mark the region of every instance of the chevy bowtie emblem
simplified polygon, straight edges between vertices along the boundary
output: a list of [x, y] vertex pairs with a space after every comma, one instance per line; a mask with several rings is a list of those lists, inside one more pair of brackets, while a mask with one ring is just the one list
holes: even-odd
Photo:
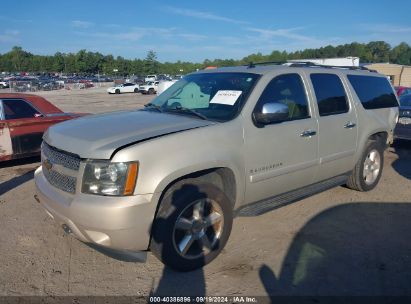
[[48, 159], [45, 159], [43, 162], [43, 166], [49, 171], [52, 169], [53, 165]]

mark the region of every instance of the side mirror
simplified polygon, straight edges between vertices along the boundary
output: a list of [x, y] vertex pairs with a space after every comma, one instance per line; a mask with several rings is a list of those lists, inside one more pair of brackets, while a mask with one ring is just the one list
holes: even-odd
[[289, 109], [287, 105], [280, 103], [274, 102], [272, 103], [268, 103], [264, 104], [261, 110], [261, 112], [257, 112], [253, 113], [255, 122], [261, 125], [266, 125], [268, 124], [281, 122], [289, 119]]

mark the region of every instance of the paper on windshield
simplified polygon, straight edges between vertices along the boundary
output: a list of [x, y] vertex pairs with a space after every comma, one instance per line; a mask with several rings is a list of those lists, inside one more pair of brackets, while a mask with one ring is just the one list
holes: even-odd
[[234, 105], [237, 100], [241, 94], [242, 92], [243, 91], [227, 90], [219, 90], [214, 96], [210, 102], [210, 104], [212, 103], [216, 104], [233, 105]]

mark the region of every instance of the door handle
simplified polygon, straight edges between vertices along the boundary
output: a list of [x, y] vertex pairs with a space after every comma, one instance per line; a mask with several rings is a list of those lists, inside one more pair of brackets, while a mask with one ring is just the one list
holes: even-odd
[[307, 131], [303, 131], [300, 135], [300, 137], [311, 137], [315, 135], [316, 135], [316, 131], [314, 130], [305, 130]]
[[357, 125], [353, 122], [350, 121], [348, 122], [344, 125], [344, 128], [349, 129], [353, 128]]

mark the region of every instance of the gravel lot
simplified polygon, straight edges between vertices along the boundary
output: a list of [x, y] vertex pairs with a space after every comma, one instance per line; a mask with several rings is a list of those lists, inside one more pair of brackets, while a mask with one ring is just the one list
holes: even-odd
[[[150, 295], [241, 295], [245, 296], [270, 295], [411, 295], [411, 152], [411, 143], [398, 142], [385, 153], [385, 166], [382, 178], [377, 188], [370, 193], [362, 193], [339, 187], [256, 217], [239, 217], [235, 219], [231, 237], [222, 254], [212, 263], [203, 269], [188, 273], [176, 273], [166, 268], [149, 253], [146, 263], [112, 253], [102, 253], [64, 234], [61, 228], [55, 225], [33, 198], [34, 189], [33, 172], [39, 165], [38, 158], [2, 163], [0, 169], [0, 295]], [[49, 92], [38, 93], [66, 111], [93, 113], [140, 107], [154, 97], [134, 94], [108, 95], [103, 87], [85, 90]]]

